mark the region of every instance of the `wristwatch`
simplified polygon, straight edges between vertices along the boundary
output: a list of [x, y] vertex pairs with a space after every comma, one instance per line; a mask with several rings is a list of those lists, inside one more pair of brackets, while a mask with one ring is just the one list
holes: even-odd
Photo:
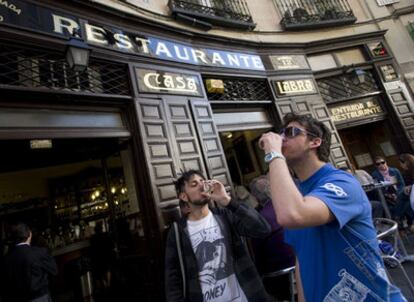
[[265, 153], [264, 159], [265, 163], [269, 164], [272, 160], [279, 158], [280, 159], [286, 160], [286, 159], [283, 154], [279, 153], [281, 152], [272, 151], [266, 154]]

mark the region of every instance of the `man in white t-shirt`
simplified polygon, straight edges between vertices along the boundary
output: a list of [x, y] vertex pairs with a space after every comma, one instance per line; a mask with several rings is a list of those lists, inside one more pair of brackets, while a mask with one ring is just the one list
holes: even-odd
[[[244, 302], [251, 301], [269, 301], [269, 298], [242, 239], [242, 236], [253, 237], [266, 237], [270, 231], [270, 226], [255, 210], [248, 205], [232, 201], [226, 192], [222, 183], [216, 180], [206, 180], [200, 172], [191, 170], [183, 173], [175, 184], [178, 196], [181, 202], [185, 202], [189, 208], [188, 217], [183, 217], [178, 224], [177, 233], [172, 227], [168, 235], [166, 247], [165, 277], [166, 287], [166, 301], [173, 301]], [[210, 210], [208, 204], [213, 199], [220, 207]]]

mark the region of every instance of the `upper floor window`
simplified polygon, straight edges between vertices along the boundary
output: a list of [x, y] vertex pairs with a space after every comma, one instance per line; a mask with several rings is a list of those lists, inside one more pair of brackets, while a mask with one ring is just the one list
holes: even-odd
[[255, 27], [255, 24], [252, 19], [249, 9], [245, 0], [169, 0], [169, 6], [174, 16], [178, 19], [189, 22], [196, 26], [197, 24], [207, 28], [213, 24], [224, 26], [247, 29], [251, 29]]
[[277, 7], [282, 17], [281, 23], [284, 29], [289, 30], [295, 30], [336, 26], [355, 23], [356, 19], [347, 0], [303, 0], [299, 1], [293, 0], [274, 0]]
[[307, 56], [307, 58], [312, 70], [315, 71], [325, 70], [339, 67], [362, 63], [366, 61], [363, 52], [358, 48], [350, 48], [348, 49], [335, 51], [335, 52], [312, 55]]

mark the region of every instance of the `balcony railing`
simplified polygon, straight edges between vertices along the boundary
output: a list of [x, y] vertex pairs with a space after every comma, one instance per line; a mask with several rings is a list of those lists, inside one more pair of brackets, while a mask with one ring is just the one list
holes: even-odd
[[251, 29], [255, 27], [255, 23], [253, 21], [246, 3], [245, 0], [169, 0], [169, 6], [174, 16], [178, 16], [182, 15], [200, 20], [213, 24], [224, 26], [246, 29]]
[[345, 25], [355, 23], [356, 19], [347, 0], [274, 0], [277, 7], [283, 18], [281, 23], [285, 30], [295, 30], [326, 27]]

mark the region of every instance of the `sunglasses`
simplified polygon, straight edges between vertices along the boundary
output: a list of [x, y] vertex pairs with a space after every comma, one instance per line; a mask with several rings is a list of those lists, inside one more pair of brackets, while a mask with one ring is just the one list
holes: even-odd
[[376, 162], [375, 165], [378, 166], [382, 165], [386, 163], [385, 161], [379, 161], [381, 162]]
[[307, 130], [291, 126], [289, 127], [284, 128], [278, 133], [281, 135], [287, 138], [292, 138], [297, 136], [301, 134], [301, 133], [314, 137], [319, 137], [319, 136], [311, 132], [308, 132]]

